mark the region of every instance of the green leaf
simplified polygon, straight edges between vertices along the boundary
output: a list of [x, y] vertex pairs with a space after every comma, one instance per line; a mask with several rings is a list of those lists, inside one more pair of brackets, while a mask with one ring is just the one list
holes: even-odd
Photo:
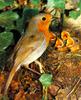
[[0, 10], [6, 7], [7, 5], [5, 2], [1, 1], [0, 2]]
[[65, 0], [48, 0], [47, 6], [50, 7], [56, 8], [65, 9]]
[[30, 1], [33, 5], [38, 6], [40, 2], [40, 0], [30, 0]]
[[76, 19], [79, 15], [80, 17], [80, 11], [70, 11], [69, 16], [70, 17], [74, 19]]
[[48, 87], [50, 84], [51, 86], [52, 80], [52, 75], [50, 74], [42, 74], [40, 78], [39, 79], [39, 80], [42, 84], [43, 86]]
[[8, 31], [9, 31], [16, 28], [16, 26], [12, 23], [14, 22], [10, 22], [4, 25], [5, 26], [5, 30]]
[[14, 2], [14, 0], [4, 0], [8, 5], [12, 5]]
[[1, 0], [0, 1], [0, 10], [6, 7], [7, 6], [9, 6], [13, 4], [13, 0], [9, 1], [11, 0], [5, 0], [7, 1]]
[[10, 21], [14, 21], [18, 19], [19, 17], [19, 15], [15, 12], [11, 11], [7, 11], [0, 14], [0, 25], [5, 25], [6, 23], [6, 25], [10, 23], [12, 22]]
[[79, 0], [78, 7], [80, 10], [81, 12], [81, 0]]
[[13, 38], [13, 34], [10, 32], [5, 32], [7, 31], [0, 33], [0, 51], [4, 51], [11, 43]]
[[54, 0], [55, 6], [54, 7], [56, 8], [65, 9], [65, 0]]

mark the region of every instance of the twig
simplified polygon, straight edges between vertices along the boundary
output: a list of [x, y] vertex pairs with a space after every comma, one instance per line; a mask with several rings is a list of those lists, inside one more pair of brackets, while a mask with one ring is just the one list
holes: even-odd
[[66, 97], [68, 98], [76, 89], [76, 88], [80, 82], [81, 80], [81, 76], [73, 88], [67, 95]]
[[34, 73], [39, 74], [37, 75], [42, 75], [40, 73], [32, 69], [25, 65], [23, 66]]

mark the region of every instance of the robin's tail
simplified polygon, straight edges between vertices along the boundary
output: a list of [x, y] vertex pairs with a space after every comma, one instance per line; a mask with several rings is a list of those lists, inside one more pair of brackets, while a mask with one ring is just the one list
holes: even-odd
[[18, 69], [18, 66], [13, 66], [9, 76], [7, 81], [6, 86], [4, 91], [4, 95], [6, 95], [9, 87], [14, 76], [16, 72], [20, 67], [20, 65]]

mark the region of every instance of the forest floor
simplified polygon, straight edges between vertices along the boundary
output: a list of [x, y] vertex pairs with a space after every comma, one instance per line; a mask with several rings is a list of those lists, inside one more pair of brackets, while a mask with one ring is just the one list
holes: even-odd
[[[42, 69], [46, 72], [44, 73], [51, 73], [53, 77], [53, 81], [51, 85], [49, 87], [47, 93], [48, 91], [48, 100], [81, 100], [81, 50], [79, 49], [78, 51], [74, 52], [67, 51], [61, 52], [57, 50], [54, 49], [54, 47], [53, 43], [51, 43], [45, 52], [39, 59], [39, 61], [43, 64], [44, 68]], [[19, 100], [42, 100], [43, 93], [43, 89], [42, 85], [39, 81], [39, 79], [40, 75], [41, 75], [39, 70], [39, 66], [34, 63], [33, 63], [28, 66], [34, 71], [29, 70], [24, 67], [21, 67], [21, 68], [15, 75], [9, 88], [7, 97], [3, 96], [3, 92], [8, 76], [10, 72], [9, 66], [8, 68], [4, 67], [4, 68], [0, 70], [0, 98], [5, 98], [0, 100]], [[78, 42], [81, 48], [81, 46], [80, 33], [76, 34], [73, 34], [75, 38], [76, 36], [77, 38], [79, 42]]]

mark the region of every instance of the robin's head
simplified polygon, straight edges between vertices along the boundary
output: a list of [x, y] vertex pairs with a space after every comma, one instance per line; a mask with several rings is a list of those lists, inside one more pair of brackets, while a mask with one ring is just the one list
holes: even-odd
[[38, 31], [43, 32], [48, 30], [49, 29], [49, 25], [50, 25], [52, 19], [52, 15], [50, 14], [41, 14], [37, 15], [31, 19], [29, 26], [30, 27], [32, 27], [33, 29], [33, 27], [37, 29]]
[[51, 23], [52, 19], [52, 15], [50, 14], [42, 14], [40, 17], [39, 22], [38, 20], [38, 25], [39, 31], [42, 31], [40, 32], [44, 31], [48, 31], [49, 30], [49, 26]]

